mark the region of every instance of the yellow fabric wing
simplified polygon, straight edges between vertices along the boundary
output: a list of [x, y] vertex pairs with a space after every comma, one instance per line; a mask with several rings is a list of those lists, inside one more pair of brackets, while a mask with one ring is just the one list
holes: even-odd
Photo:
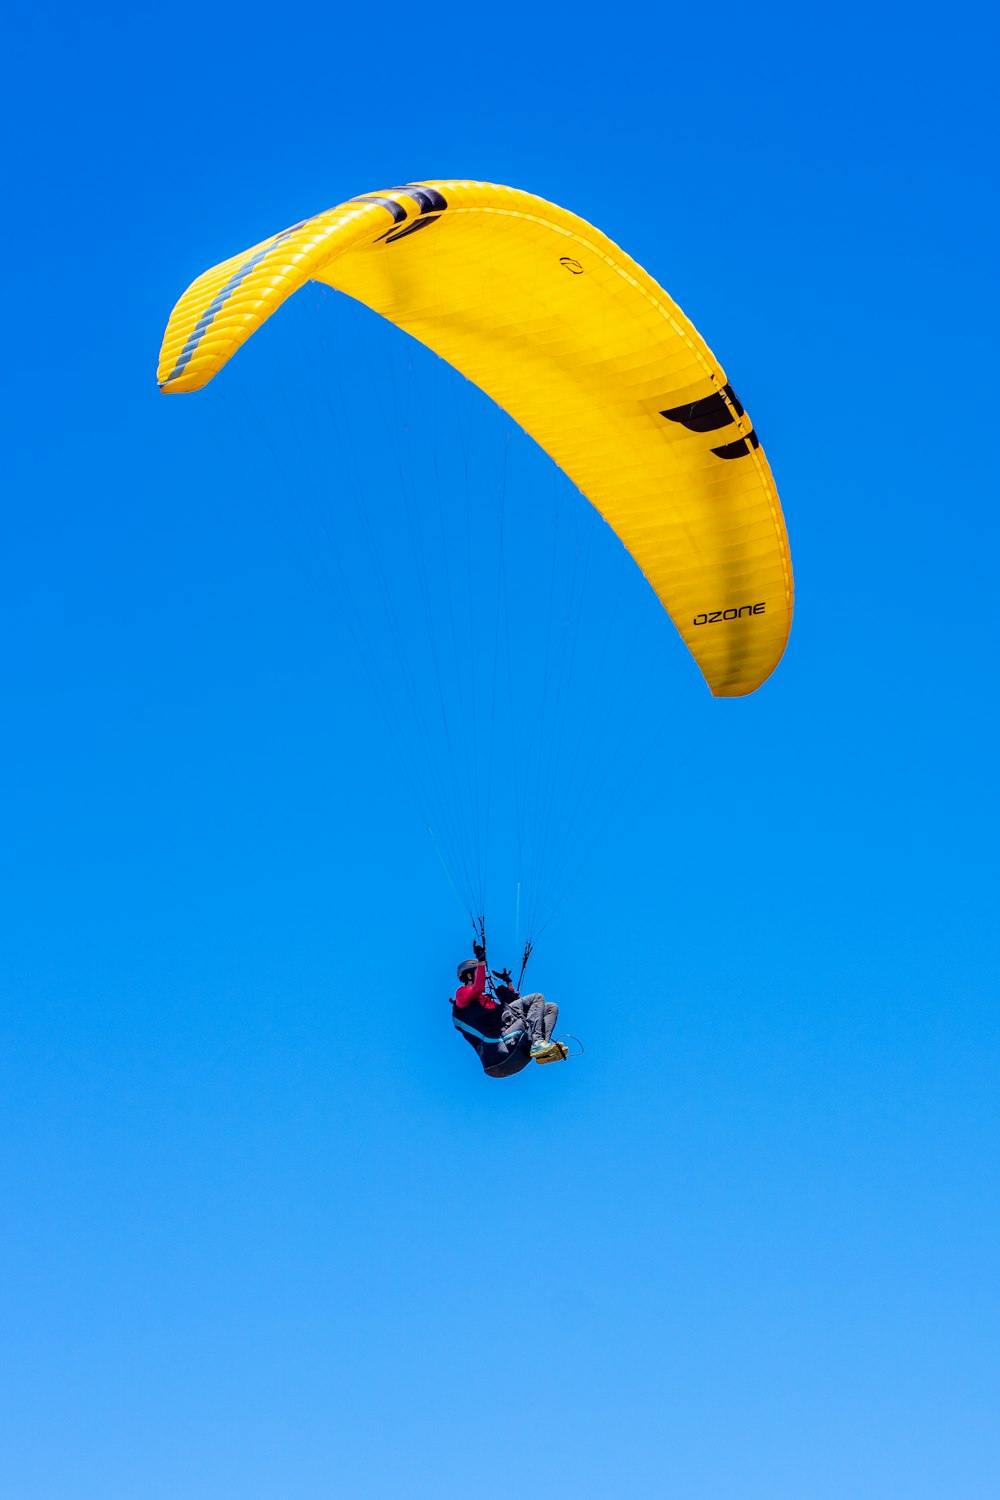
[[786, 531], [773, 478], [750, 421], [716, 359], [682, 312], [647, 273], [588, 222], [531, 194], [502, 186], [466, 181], [432, 181], [363, 195], [271, 238], [200, 276], [175, 306], [163, 341], [158, 376], [162, 390], [181, 392], [202, 388], [275, 309], [310, 278], [323, 282], [365, 303], [435, 351], [490, 395], [550, 454], [613, 528], [660, 597], [716, 697], [749, 694], [770, 675], [783, 653], [792, 620], [793, 582]]

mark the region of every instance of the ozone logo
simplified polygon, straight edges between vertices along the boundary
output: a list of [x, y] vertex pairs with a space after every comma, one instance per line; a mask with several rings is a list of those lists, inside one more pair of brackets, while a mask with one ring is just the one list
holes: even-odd
[[721, 621], [728, 621], [747, 616], [763, 615], [766, 611], [766, 605], [764, 600], [751, 605], [745, 605], [740, 607], [701, 613], [695, 616], [692, 622], [694, 626], [700, 626]]

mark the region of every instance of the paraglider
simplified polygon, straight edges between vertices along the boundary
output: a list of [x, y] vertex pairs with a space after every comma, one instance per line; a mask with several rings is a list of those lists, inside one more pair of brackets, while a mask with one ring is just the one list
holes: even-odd
[[[725, 371], [689, 320], [657, 282], [599, 229], [565, 209], [518, 189], [475, 181], [434, 179], [360, 195], [276, 234], [199, 276], [177, 302], [165, 331], [157, 375], [162, 392], [189, 393], [208, 385], [283, 303], [310, 281], [344, 294], [423, 344], [485, 394], [545, 452], [607, 524], [665, 609], [715, 698], [739, 698], [755, 691], [776, 668], [789, 638], [794, 586], [788, 540], [777, 491], [759, 436]], [[483, 911], [494, 781], [501, 622], [518, 616], [506, 603], [502, 504], [499, 516], [500, 560], [494, 624], [485, 600], [476, 607], [488, 625], [492, 658], [490, 719], [463, 695], [457, 651], [443, 650], [430, 615], [431, 586], [396, 592], [375, 569], [406, 684], [402, 693], [384, 681], [377, 650], [355, 616], [347, 622], [391, 743], [453, 885], [470, 916]], [[508, 642], [512, 758], [511, 801], [517, 832], [517, 910], [520, 917], [524, 865], [527, 950], [560, 898], [571, 851], [576, 859], [587, 818], [601, 813], [612, 762], [648, 706], [639, 681], [631, 718], [621, 713], [619, 687], [635, 654], [627, 644], [614, 692], [586, 688], [613, 728], [605, 743], [580, 729], [566, 749], [566, 705], [586, 661], [545, 675], [541, 710], [522, 728]], [[508, 978], [491, 997], [485, 963], [477, 958], [454, 1000], [454, 1017], [487, 1070], [553, 1059], [551, 1008], [540, 996], [521, 997]], [[396, 611], [422, 602], [444, 732], [443, 749], [435, 745], [409, 659], [415, 628]], [[415, 536], [422, 507], [413, 485], [422, 470], [437, 472], [439, 449], [418, 451], [399, 471], [415, 568], [436, 550]], [[317, 492], [338, 498], [354, 476], [385, 488], [383, 456], [367, 439]], [[320, 527], [331, 549], [330, 585], [337, 604], [353, 608], [352, 578], [330, 538], [325, 512]], [[410, 760], [401, 709], [409, 700], [418, 720]], [[542, 619], [515, 668], [543, 651]], [[434, 389], [433, 431], [436, 444], [450, 443]], [[441, 673], [453, 653], [457, 689], [454, 706]], [[585, 619], [582, 591], [562, 613]], [[483, 490], [467, 494], [470, 515], [482, 502]], [[372, 544], [369, 516], [362, 515], [365, 546]], [[446, 533], [440, 490], [439, 551]], [[529, 831], [537, 845], [521, 849]]]
[[566, 1060], [570, 1052], [565, 1042], [553, 1036], [560, 1008], [538, 993], [521, 996], [514, 984], [509, 969], [493, 973], [494, 984], [490, 983], [484, 944], [475, 943], [474, 959], [464, 960], [457, 968], [459, 983], [452, 1005], [453, 1024], [477, 1053], [486, 1076], [499, 1078], [510, 1076], [522, 1070], [532, 1061], [542, 1064]]

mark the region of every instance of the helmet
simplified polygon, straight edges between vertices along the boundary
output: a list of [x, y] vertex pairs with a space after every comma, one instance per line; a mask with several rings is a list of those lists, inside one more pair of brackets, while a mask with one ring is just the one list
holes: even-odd
[[466, 973], [471, 971], [474, 974], [478, 966], [478, 961], [474, 958], [462, 962], [457, 969], [457, 978], [462, 979]]

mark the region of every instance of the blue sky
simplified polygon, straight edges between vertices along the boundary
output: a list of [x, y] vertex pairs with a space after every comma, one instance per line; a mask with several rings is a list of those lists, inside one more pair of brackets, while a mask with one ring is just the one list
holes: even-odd
[[[1000, 1490], [996, 862], [996, 425], [985, 377], [996, 338], [993, 17], [984, 7], [694, 8], [673, 11], [272, 10], [180, 7], [22, 10], [4, 71], [9, 141], [4, 484], [0, 1150], [0, 1483], [17, 1500], [523, 1496], [986, 1500]], [[204, 267], [345, 196], [415, 178], [448, 175], [515, 183], [593, 219], [665, 285], [715, 348], [761, 433], [785, 504], [798, 586], [793, 638], [775, 678], [749, 701], [713, 704], [695, 681], [633, 782], [533, 958], [533, 976], [588, 1045], [585, 1060], [494, 1085], [479, 1076], [443, 1005], [468, 929], [353, 680], [347, 655], [266, 510], [220, 461], [211, 407], [158, 396], [153, 375], [160, 336], [174, 299]]]

